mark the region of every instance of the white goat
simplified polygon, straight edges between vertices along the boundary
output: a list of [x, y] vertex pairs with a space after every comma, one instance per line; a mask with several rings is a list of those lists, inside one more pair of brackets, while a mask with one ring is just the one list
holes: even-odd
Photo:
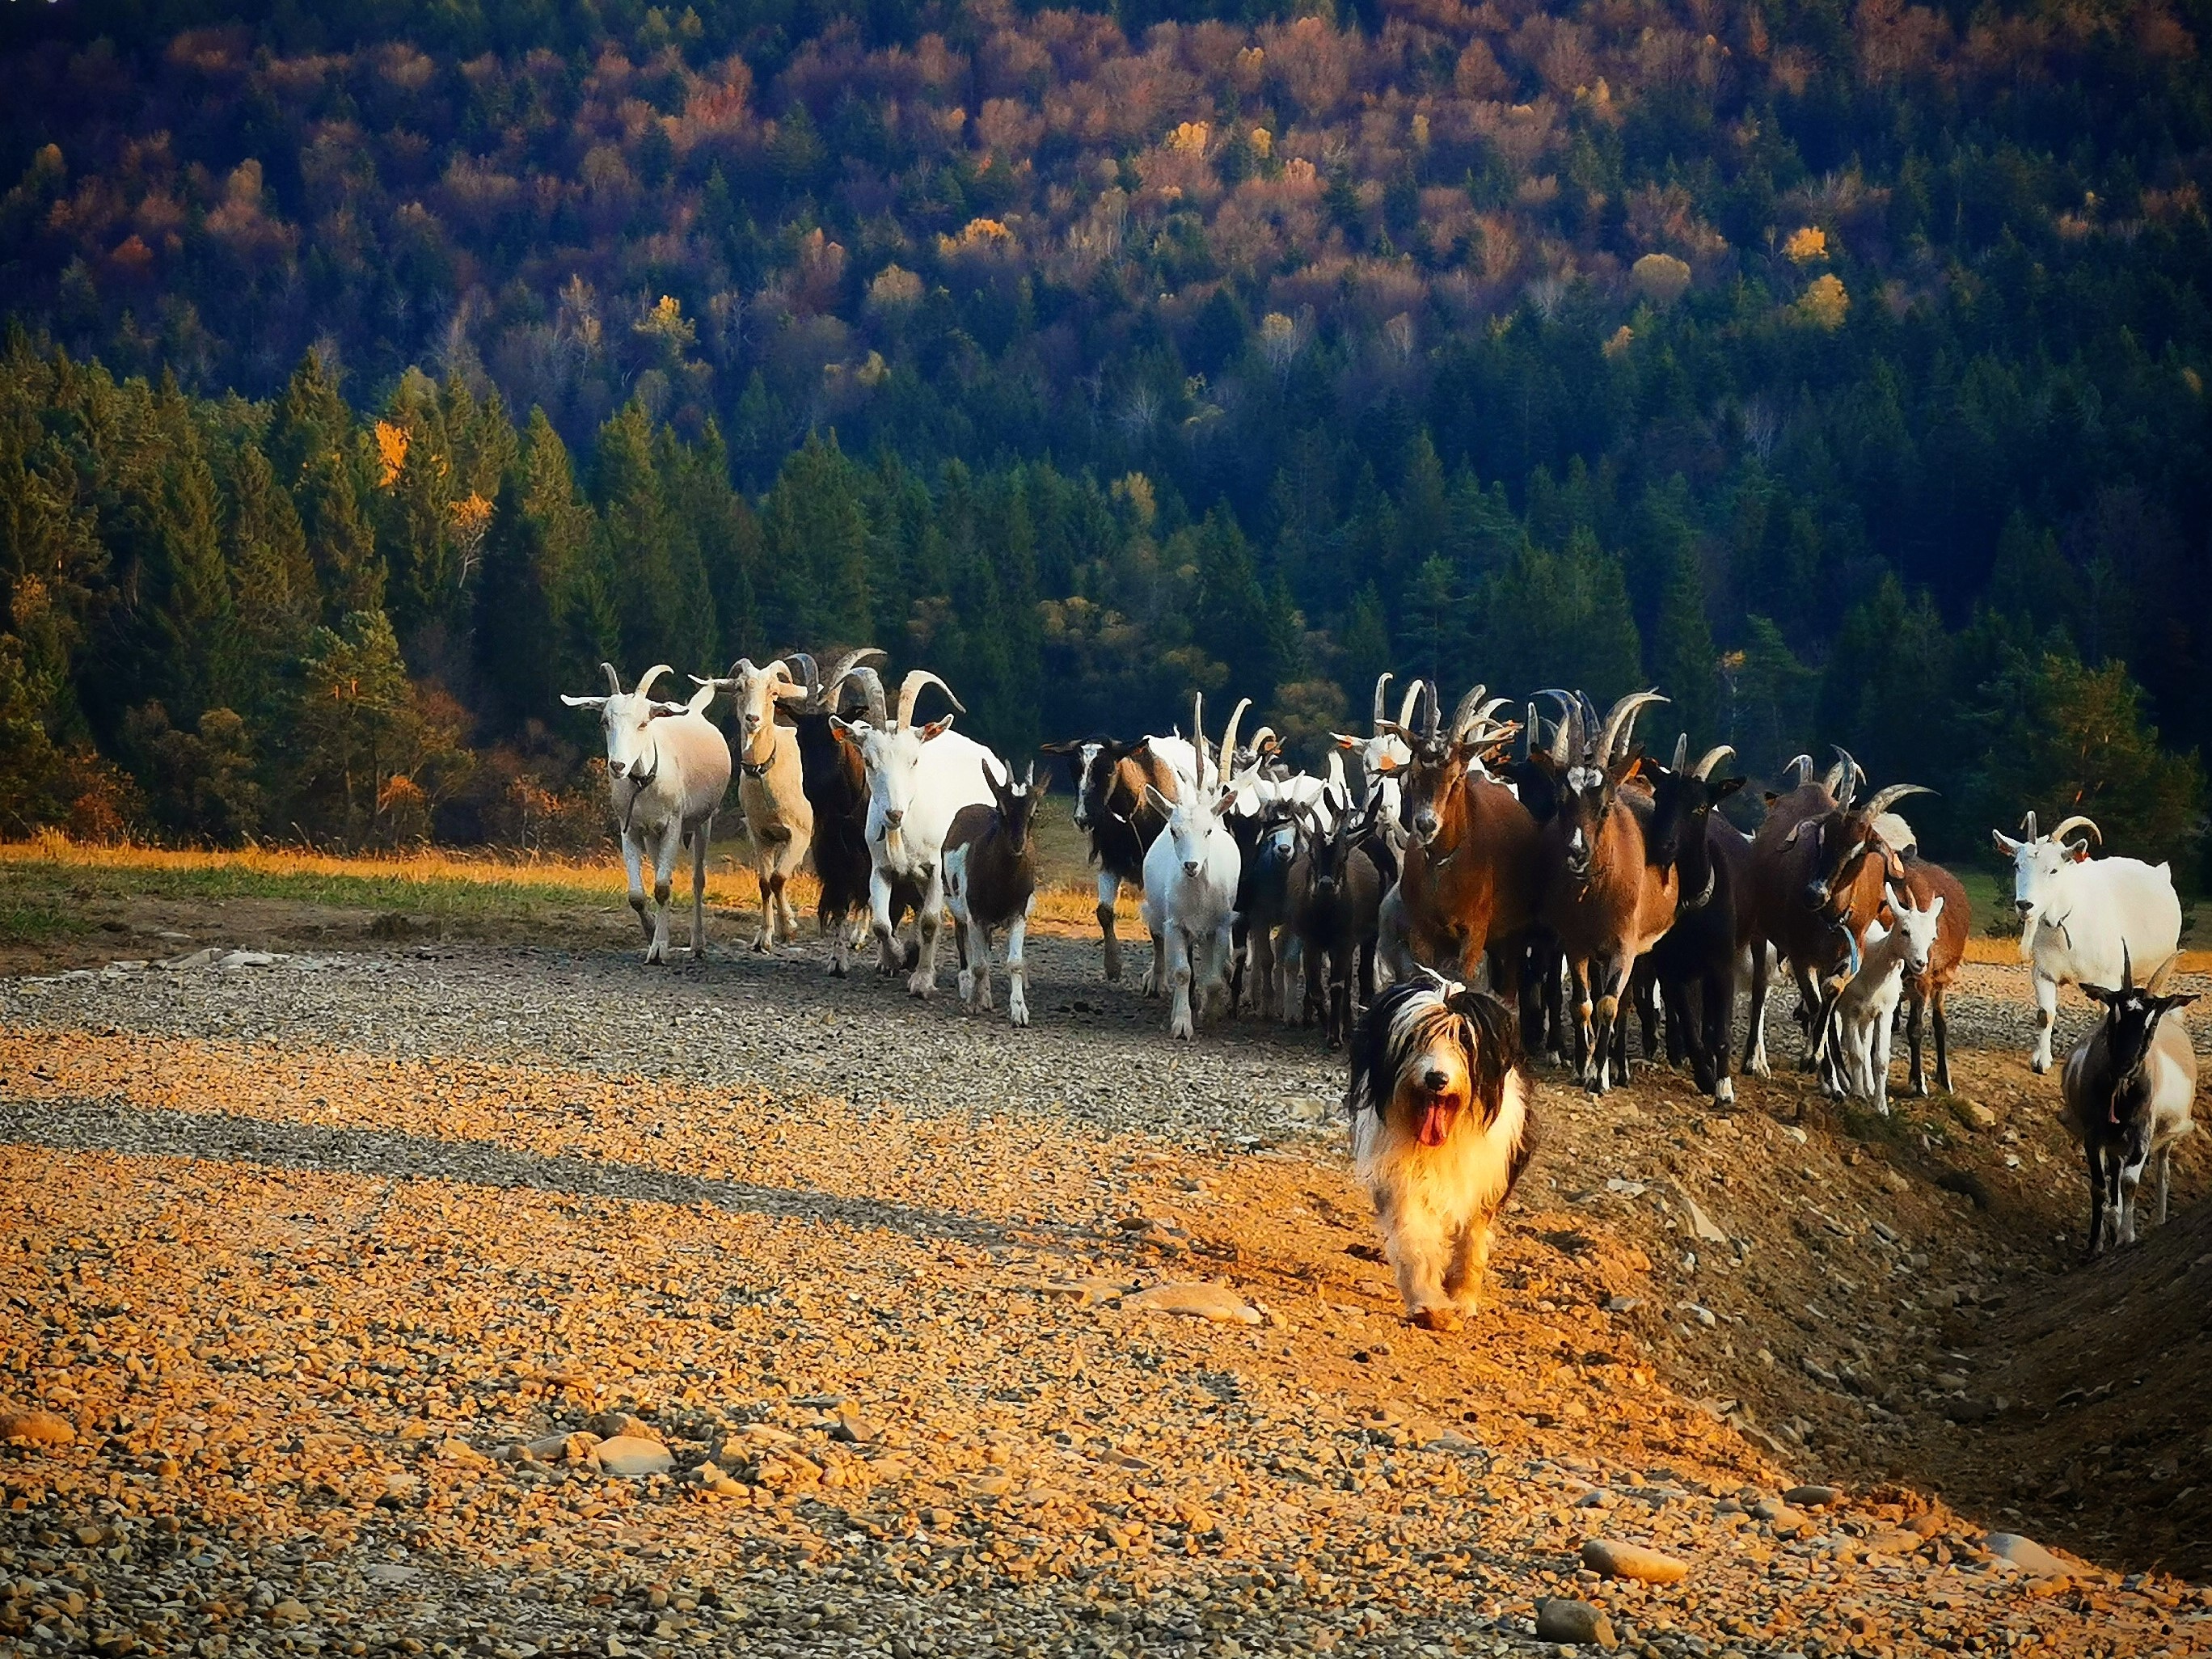
[[[703, 684], [687, 704], [653, 699], [649, 689], [670, 667], [657, 664], [626, 694], [611, 663], [601, 664], [611, 693], [601, 696], [562, 696], [568, 707], [594, 709], [602, 716], [611, 793], [618, 820], [630, 902], [647, 937], [646, 963], [667, 963], [670, 954], [668, 909], [674, 866], [687, 843], [694, 854], [694, 900], [691, 951], [695, 960], [704, 954], [703, 899], [706, 860], [714, 818], [727, 790], [731, 775], [731, 752], [720, 731], [704, 716], [715, 687]], [[654, 872], [653, 914], [648, 918], [641, 867], [648, 854]]]
[[2037, 1007], [2033, 1067], [2039, 1075], [2050, 1070], [2058, 988], [2063, 984], [2112, 986], [2120, 982], [2124, 957], [2135, 962], [2163, 962], [2178, 949], [2182, 916], [2169, 866], [2113, 856], [2090, 860], [2087, 841], [2067, 843], [2068, 833], [2082, 827], [2102, 842], [2101, 831], [2085, 816], [2069, 817], [2047, 836], [2038, 836], [2033, 812], [2024, 818], [2022, 840], [1992, 831], [1996, 846], [2014, 862], [2016, 908], [2022, 921], [2021, 955], [2030, 964]]
[[1863, 943], [1853, 947], [1858, 961], [1851, 977], [1836, 994], [1831, 1010], [1831, 1042], [1836, 1046], [1835, 1064], [1842, 1091], [1873, 1104], [1882, 1115], [1888, 1115], [1887, 1092], [1894, 1017], [1905, 981], [1926, 971], [1945, 899], [1938, 894], [1926, 910], [1913, 909], [1910, 896], [1891, 883], [1885, 889], [1895, 925], [1886, 930], [1878, 921], [1869, 924]]
[[[943, 847], [947, 830], [963, 807], [994, 803], [993, 779], [1004, 782], [1012, 775], [1003, 762], [983, 745], [951, 731], [952, 714], [918, 728], [911, 721], [915, 700], [923, 686], [938, 685], [958, 713], [966, 711], [940, 678], [925, 669], [908, 672], [900, 688], [895, 720], [886, 712], [879, 681], [866, 674], [870, 705], [867, 720], [851, 721], [832, 715], [833, 730], [860, 751], [870, 793], [866, 836], [872, 860], [870, 886], [872, 923], [879, 947], [879, 971], [888, 975], [908, 967], [908, 991], [925, 999], [935, 991], [937, 952], [945, 918]], [[915, 894], [918, 942], [902, 959], [893, 929], [891, 909], [895, 888]]]
[[[1236, 797], [1209, 763], [1202, 735], [1202, 698], [1194, 707], [1194, 771], [1184, 777], [1179, 799], [1172, 801], [1148, 784], [1146, 799], [1167, 823], [1146, 854], [1142, 915], [1153, 941], [1153, 963], [1144, 988], [1148, 996], [1164, 989], [1170, 1000], [1169, 1033], [1173, 1039], [1189, 1040], [1194, 1036], [1194, 985], [1196, 992], [1196, 1018], [1212, 1021], [1228, 998], [1237, 892], [1242, 871], [1242, 853], [1222, 817]], [[1221, 753], [1233, 754], [1242, 704], [1231, 718]]]
[[780, 931], [785, 943], [797, 939], [798, 925], [787, 891], [787, 881], [805, 865], [813, 837], [814, 812], [804, 790], [802, 765], [795, 729], [776, 720], [784, 702], [804, 703], [809, 688], [794, 680], [786, 662], [777, 659], [763, 669], [741, 658], [726, 676], [706, 680], [694, 675], [695, 684], [732, 692], [738, 712], [738, 793], [760, 890], [761, 924], [752, 945], [756, 952], [772, 953]]

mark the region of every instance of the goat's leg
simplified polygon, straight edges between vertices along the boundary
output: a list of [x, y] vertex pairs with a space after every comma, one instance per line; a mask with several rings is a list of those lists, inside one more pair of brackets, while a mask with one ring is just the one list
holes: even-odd
[[696, 961], [703, 958], [705, 941], [704, 927], [704, 899], [707, 860], [711, 842], [713, 814], [709, 813], [696, 827], [693, 833], [693, 879], [694, 893], [691, 955]]
[[1735, 1096], [1731, 1071], [1733, 1055], [1731, 1045], [1735, 983], [1735, 965], [1732, 958], [1708, 967], [1701, 982], [1703, 1040], [1711, 1085], [1710, 1092], [1717, 1105], [1733, 1105]]
[[932, 866], [917, 910], [918, 954], [907, 985], [910, 995], [924, 1000], [933, 996], [935, 991], [938, 953], [945, 915], [944, 874], [941, 862]]
[[1166, 982], [1165, 947], [1165, 921], [1155, 928], [1148, 919], [1147, 927], [1151, 933], [1152, 963], [1140, 986], [1140, 994], [1147, 1000], [1164, 994]]
[[1712, 1066], [1705, 1050], [1703, 1032], [1693, 1022], [1689, 1006], [1695, 981], [1680, 974], [1669, 973], [1658, 976], [1657, 988], [1663, 1009], [1666, 1029], [1666, 1044], [1670, 1065], [1687, 1064], [1697, 1087], [1704, 1093], [1711, 1093]]
[[1889, 1116], [1887, 1091], [1894, 1029], [1888, 1012], [1876, 1023], [1877, 1029], [1869, 1033], [1869, 1049], [1873, 1099], [1880, 1115]]
[[1097, 878], [1097, 917], [1101, 931], [1103, 946], [1105, 978], [1110, 982], [1119, 982], [1121, 974], [1121, 948], [1116, 932], [1116, 905], [1121, 884], [1120, 878], [1103, 869]]
[[1308, 939], [1304, 947], [1304, 988], [1300, 1021], [1301, 1027], [1309, 1029], [1325, 1015], [1324, 977], [1327, 963], [1327, 954], [1317, 939]]
[[1910, 1060], [1909, 1085], [1914, 1097], [1925, 1097], [1929, 1091], [1923, 1066], [1923, 1029], [1929, 999], [1915, 991], [1909, 995], [1907, 1006], [1906, 1030]]
[[2088, 1168], [2091, 1204], [2087, 1256], [2094, 1258], [2103, 1247], [2104, 1219], [2106, 1195], [2103, 1157], [2093, 1130], [2083, 1138]]
[[1325, 1041], [1327, 1048], [1332, 1051], [1343, 1048], [1349, 1031], [1353, 963], [1351, 946], [1340, 946], [1331, 953], [1328, 1020]]
[[1800, 1059], [1800, 1070], [1816, 1071], [1821, 1060], [1823, 1029], [1819, 1015], [1823, 1005], [1820, 989], [1820, 976], [1811, 966], [1792, 963], [1791, 969], [1799, 994], [1797, 1014], [1804, 1042]]
[[1570, 957], [1568, 962], [1577, 1024], [1575, 1062], [1579, 1080], [1588, 1085], [1595, 1079], [1597, 1059], [1593, 1024], [1594, 1006], [1590, 986], [1591, 962]]
[[1754, 937], [1751, 945], [1751, 979], [1748, 1021], [1742, 1061], [1743, 1068], [1749, 1073], [1764, 1079], [1771, 1075], [1765, 1044], [1765, 1015], [1769, 987], [1769, 969], [1766, 944], [1763, 939]]
[[2130, 1246], [2136, 1242], [2136, 1211], [2138, 1189], [2144, 1168], [2143, 1161], [2122, 1154], [2117, 1179], [2118, 1189], [2116, 1207], [2118, 1222], [2117, 1243], [2122, 1247]]
[[1231, 941], [1226, 959], [1226, 978], [1229, 993], [1229, 1012], [1233, 1019], [1242, 1008], [1249, 936], [1248, 922], [1240, 915], [1231, 927]]
[[2158, 1224], [2161, 1228], [2167, 1223], [2170, 1180], [2171, 1147], [2160, 1147], [2158, 1156]]
[[794, 945], [798, 942], [799, 929], [799, 921], [791, 897], [790, 880], [803, 866], [805, 859], [790, 857], [791, 847], [787, 846], [785, 859], [780, 862], [776, 887], [783, 942]]
[[1182, 926], [1170, 925], [1165, 943], [1165, 985], [1170, 1001], [1169, 1036], [1174, 1040], [1190, 1041], [1195, 1036], [1192, 1007], [1192, 981], [1191, 944]]
[[669, 911], [674, 868], [682, 844], [681, 826], [672, 823], [661, 835], [653, 850], [653, 919], [652, 940], [647, 948], [646, 961], [666, 964], [670, 958]]
[[641, 849], [631, 833], [624, 832], [621, 843], [628, 884], [629, 901], [641, 925], [647, 946], [647, 960], [650, 963], [653, 930], [643, 881]]
[[1008, 933], [1006, 969], [1008, 982], [1007, 1005], [1011, 1024], [1018, 1027], [1027, 1027], [1030, 1022], [1026, 1001], [1025, 935], [1034, 898], [1034, 895], [1012, 919]]
[[2052, 1066], [2052, 1042], [2058, 991], [2058, 981], [2044, 973], [2039, 967], [2032, 969], [2032, 981], [2037, 1010], [2034, 1019], [2034, 1044], [2032, 1058], [2032, 1069], [2038, 1075], [2047, 1073]]
[[1931, 1020], [1935, 1052], [1936, 1086], [1946, 1095], [1954, 1091], [1948, 1055], [1948, 1016], [1946, 1002], [1946, 989], [1940, 982], [1933, 991]]
[[878, 974], [888, 977], [899, 972], [903, 965], [897, 942], [892, 915], [893, 894], [891, 882], [882, 868], [872, 869], [870, 879], [871, 923], [878, 949]]
[[965, 956], [962, 966], [963, 979], [971, 976], [977, 993], [977, 1005], [982, 1012], [990, 1012], [994, 1007], [991, 986], [991, 929], [980, 921], [975, 921], [959, 935], [964, 945]]

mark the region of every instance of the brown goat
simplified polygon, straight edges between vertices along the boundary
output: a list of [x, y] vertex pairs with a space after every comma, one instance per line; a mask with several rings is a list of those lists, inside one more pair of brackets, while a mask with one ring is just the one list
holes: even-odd
[[1880, 837], [1875, 823], [1899, 798], [1929, 790], [1911, 783], [1887, 786], [1862, 805], [1854, 804], [1856, 764], [1845, 754], [1824, 783], [1807, 782], [1771, 801], [1768, 817], [1753, 838], [1752, 853], [1753, 987], [1744, 1066], [1759, 1076], [1770, 1074], [1763, 1040], [1768, 972], [1765, 946], [1770, 945], [1790, 966], [1800, 995], [1799, 1020], [1807, 1039], [1802, 1063], [1809, 1066], [1819, 1058], [1820, 1023], [1812, 1017], [1821, 1006], [1820, 979], [1836, 971], [1881, 910], [1884, 882], [1905, 878], [1902, 860]]
[[[1535, 920], [1539, 872], [1539, 837], [1536, 823], [1510, 789], [1469, 769], [1483, 752], [1511, 734], [1518, 726], [1494, 727], [1474, 715], [1481, 686], [1464, 698], [1449, 738], [1440, 732], [1436, 694], [1428, 687], [1426, 724], [1419, 734], [1402, 727], [1388, 728], [1407, 743], [1413, 758], [1405, 771], [1401, 815], [1409, 837], [1395, 896], [1393, 971], [1401, 976], [1410, 963], [1432, 968], [1461, 982], [1472, 982], [1492, 946], [1517, 939]], [[1495, 979], [1500, 994], [1510, 1003], [1518, 987], [1518, 952], [1499, 950]]]
[[1647, 856], [1651, 799], [1649, 791], [1624, 789], [1641, 763], [1641, 750], [1632, 746], [1633, 721], [1643, 706], [1667, 701], [1654, 690], [1620, 698], [1595, 732], [1579, 704], [1574, 706], [1553, 748], [1538, 763], [1553, 779], [1559, 810], [1544, 830], [1544, 921], [1553, 932], [1567, 960], [1578, 1007], [1583, 1083], [1594, 1094], [1611, 1087], [1614, 1024], [1638, 960], [1673, 926], [1680, 883], [1673, 860], [1655, 866]]
[[1935, 1054], [1935, 1087], [1948, 1094], [1953, 1088], [1948, 1060], [1947, 993], [1962, 963], [1972, 921], [1970, 902], [1962, 884], [1945, 867], [1908, 855], [1902, 860], [1904, 884], [1914, 908], [1925, 910], [1939, 895], [1944, 902], [1926, 971], [1906, 979], [1904, 990], [1909, 1006], [1907, 1033], [1911, 1053], [1911, 1087], [1915, 1095], [1926, 1095], [1929, 1085], [1923, 1071], [1923, 1011], [1931, 1011]]

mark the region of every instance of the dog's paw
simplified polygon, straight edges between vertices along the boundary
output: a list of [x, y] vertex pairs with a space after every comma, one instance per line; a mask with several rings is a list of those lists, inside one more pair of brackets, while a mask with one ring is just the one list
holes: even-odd
[[1459, 1330], [1462, 1323], [1462, 1315], [1456, 1309], [1447, 1306], [1430, 1306], [1417, 1310], [1409, 1316], [1409, 1322], [1418, 1328], [1437, 1333], [1449, 1333]]

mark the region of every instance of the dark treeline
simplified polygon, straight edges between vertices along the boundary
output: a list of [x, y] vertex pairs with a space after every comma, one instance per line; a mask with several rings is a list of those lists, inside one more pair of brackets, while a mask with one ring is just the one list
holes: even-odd
[[1760, 775], [1817, 742], [1944, 792], [1913, 812], [1931, 848], [1956, 851], [2027, 806], [2090, 810], [2127, 848], [2195, 860], [2212, 703], [2212, 476], [2204, 375], [2212, 370], [2211, 97], [2197, 8], [1762, 3], [1395, 4], [1327, 15], [884, 4], [842, 14], [771, 7], [344, 9], [80, 5], [7, 19], [0, 92], [0, 272], [15, 320], [0, 386], [0, 819], [198, 836], [545, 838], [587, 823], [589, 730], [550, 707], [602, 658], [704, 672], [740, 653], [872, 640], [946, 675], [994, 743], [1173, 722], [1194, 690], [1249, 696], [1310, 756], [1384, 667], [1511, 690], [1656, 682], [1676, 699], [1651, 730], [1735, 741]]

